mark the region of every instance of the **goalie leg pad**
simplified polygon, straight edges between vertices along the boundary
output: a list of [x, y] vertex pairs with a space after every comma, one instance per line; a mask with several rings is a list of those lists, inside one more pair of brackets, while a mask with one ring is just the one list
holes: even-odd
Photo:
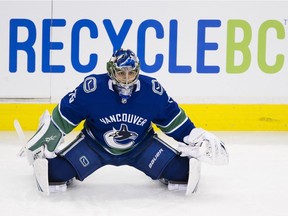
[[38, 158], [40, 159], [36, 159], [33, 163], [34, 171], [34, 177], [37, 190], [42, 194], [48, 196], [50, 193], [49, 189], [48, 174], [48, 160], [44, 158]]
[[189, 171], [189, 159], [190, 158], [177, 156], [173, 158], [167, 166], [166, 166], [161, 175], [161, 179], [162, 178], [167, 180], [167, 186], [168, 184], [168, 180], [171, 184], [171, 182], [175, 182], [177, 183], [182, 182], [187, 183], [188, 179]]
[[198, 160], [194, 158], [191, 158], [189, 161], [189, 174], [188, 181], [171, 181], [167, 179], [163, 178], [159, 179], [160, 182], [168, 186], [168, 190], [171, 191], [186, 191], [185, 194], [187, 196], [192, 194], [196, 192], [197, 191], [200, 178], [201, 170], [201, 162]]
[[64, 192], [67, 190], [67, 186], [71, 184], [73, 180], [73, 178], [67, 181], [61, 182], [49, 182], [48, 171], [48, 160], [45, 158], [38, 158], [40, 159], [36, 159], [33, 164], [34, 170], [34, 178], [37, 190], [42, 194], [48, 196], [50, 195], [50, 193], [60, 192]]
[[49, 167], [48, 172], [50, 185], [54, 182], [58, 184], [62, 182], [66, 182], [73, 178], [77, 176], [77, 173], [73, 166], [63, 157], [59, 156], [57, 157], [52, 159], [48, 159], [48, 163]]
[[187, 185], [186, 194], [187, 195], [189, 195], [196, 192], [197, 191], [200, 178], [201, 170], [201, 162], [198, 160], [194, 158], [191, 158], [189, 162], [189, 177]]

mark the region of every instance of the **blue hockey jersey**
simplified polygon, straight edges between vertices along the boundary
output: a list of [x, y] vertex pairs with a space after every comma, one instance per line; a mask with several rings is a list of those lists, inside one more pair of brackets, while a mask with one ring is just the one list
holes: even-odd
[[129, 99], [124, 104], [113, 85], [112, 81], [107, 74], [87, 76], [81, 84], [73, 91], [64, 96], [58, 105], [53, 111], [52, 118], [55, 124], [61, 129], [63, 133], [67, 134], [82, 121], [85, 120], [84, 129], [97, 143], [101, 145], [108, 151], [115, 154], [127, 152], [139, 144], [152, 128], [152, 123], [158, 126], [164, 133], [178, 141], [183, 142], [184, 136], [188, 135], [195, 126], [178, 105], [172, 98], [168, 96], [165, 90], [156, 79], [144, 75], [140, 75], [135, 87], [134, 91]]

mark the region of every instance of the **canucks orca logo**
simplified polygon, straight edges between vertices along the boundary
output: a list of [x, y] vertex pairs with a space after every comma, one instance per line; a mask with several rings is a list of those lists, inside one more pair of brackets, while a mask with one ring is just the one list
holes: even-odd
[[134, 142], [138, 135], [137, 133], [130, 131], [129, 130], [127, 125], [122, 123], [119, 130], [116, 130], [114, 127], [113, 130], [107, 132], [103, 135], [105, 140], [105, 141], [109, 147], [121, 150], [124, 150], [129, 148], [136, 142]]

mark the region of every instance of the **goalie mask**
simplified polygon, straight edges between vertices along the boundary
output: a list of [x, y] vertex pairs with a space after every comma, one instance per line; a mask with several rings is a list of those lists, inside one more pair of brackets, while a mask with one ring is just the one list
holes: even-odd
[[122, 98], [122, 102], [127, 100], [131, 95], [135, 84], [138, 80], [139, 74], [139, 67], [140, 69], [139, 61], [134, 52], [128, 49], [126, 50], [121, 48], [114, 53], [107, 64], [107, 69], [109, 77], [112, 79], [114, 85], [115, 84], [121, 98]]

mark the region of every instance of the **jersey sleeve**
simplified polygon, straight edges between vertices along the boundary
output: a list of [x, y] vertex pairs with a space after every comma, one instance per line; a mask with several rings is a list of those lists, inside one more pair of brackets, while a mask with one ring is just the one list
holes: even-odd
[[159, 98], [159, 105], [158, 103], [159, 110], [157, 116], [153, 122], [159, 128], [167, 135], [174, 138], [174, 139], [178, 141], [183, 142], [183, 138], [188, 135], [193, 128], [195, 128], [194, 124], [186, 114], [184, 110], [178, 105], [178, 103], [171, 98], [164, 89], [163, 87], [160, 88], [163, 88], [162, 93]]
[[66, 134], [70, 132], [83, 120], [87, 118], [88, 114], [87, 106], [88, 108], [90, 104], [86, 102], [89, 101], [89, 97], [85, 91], [85, 80], [79, 86], [72, 91], [67, 94], [62, 98], [60, 102], [55, 108], [53, 111], [52, 115], [52, 119], [55, 123], [62, 131], [62, 132]]

